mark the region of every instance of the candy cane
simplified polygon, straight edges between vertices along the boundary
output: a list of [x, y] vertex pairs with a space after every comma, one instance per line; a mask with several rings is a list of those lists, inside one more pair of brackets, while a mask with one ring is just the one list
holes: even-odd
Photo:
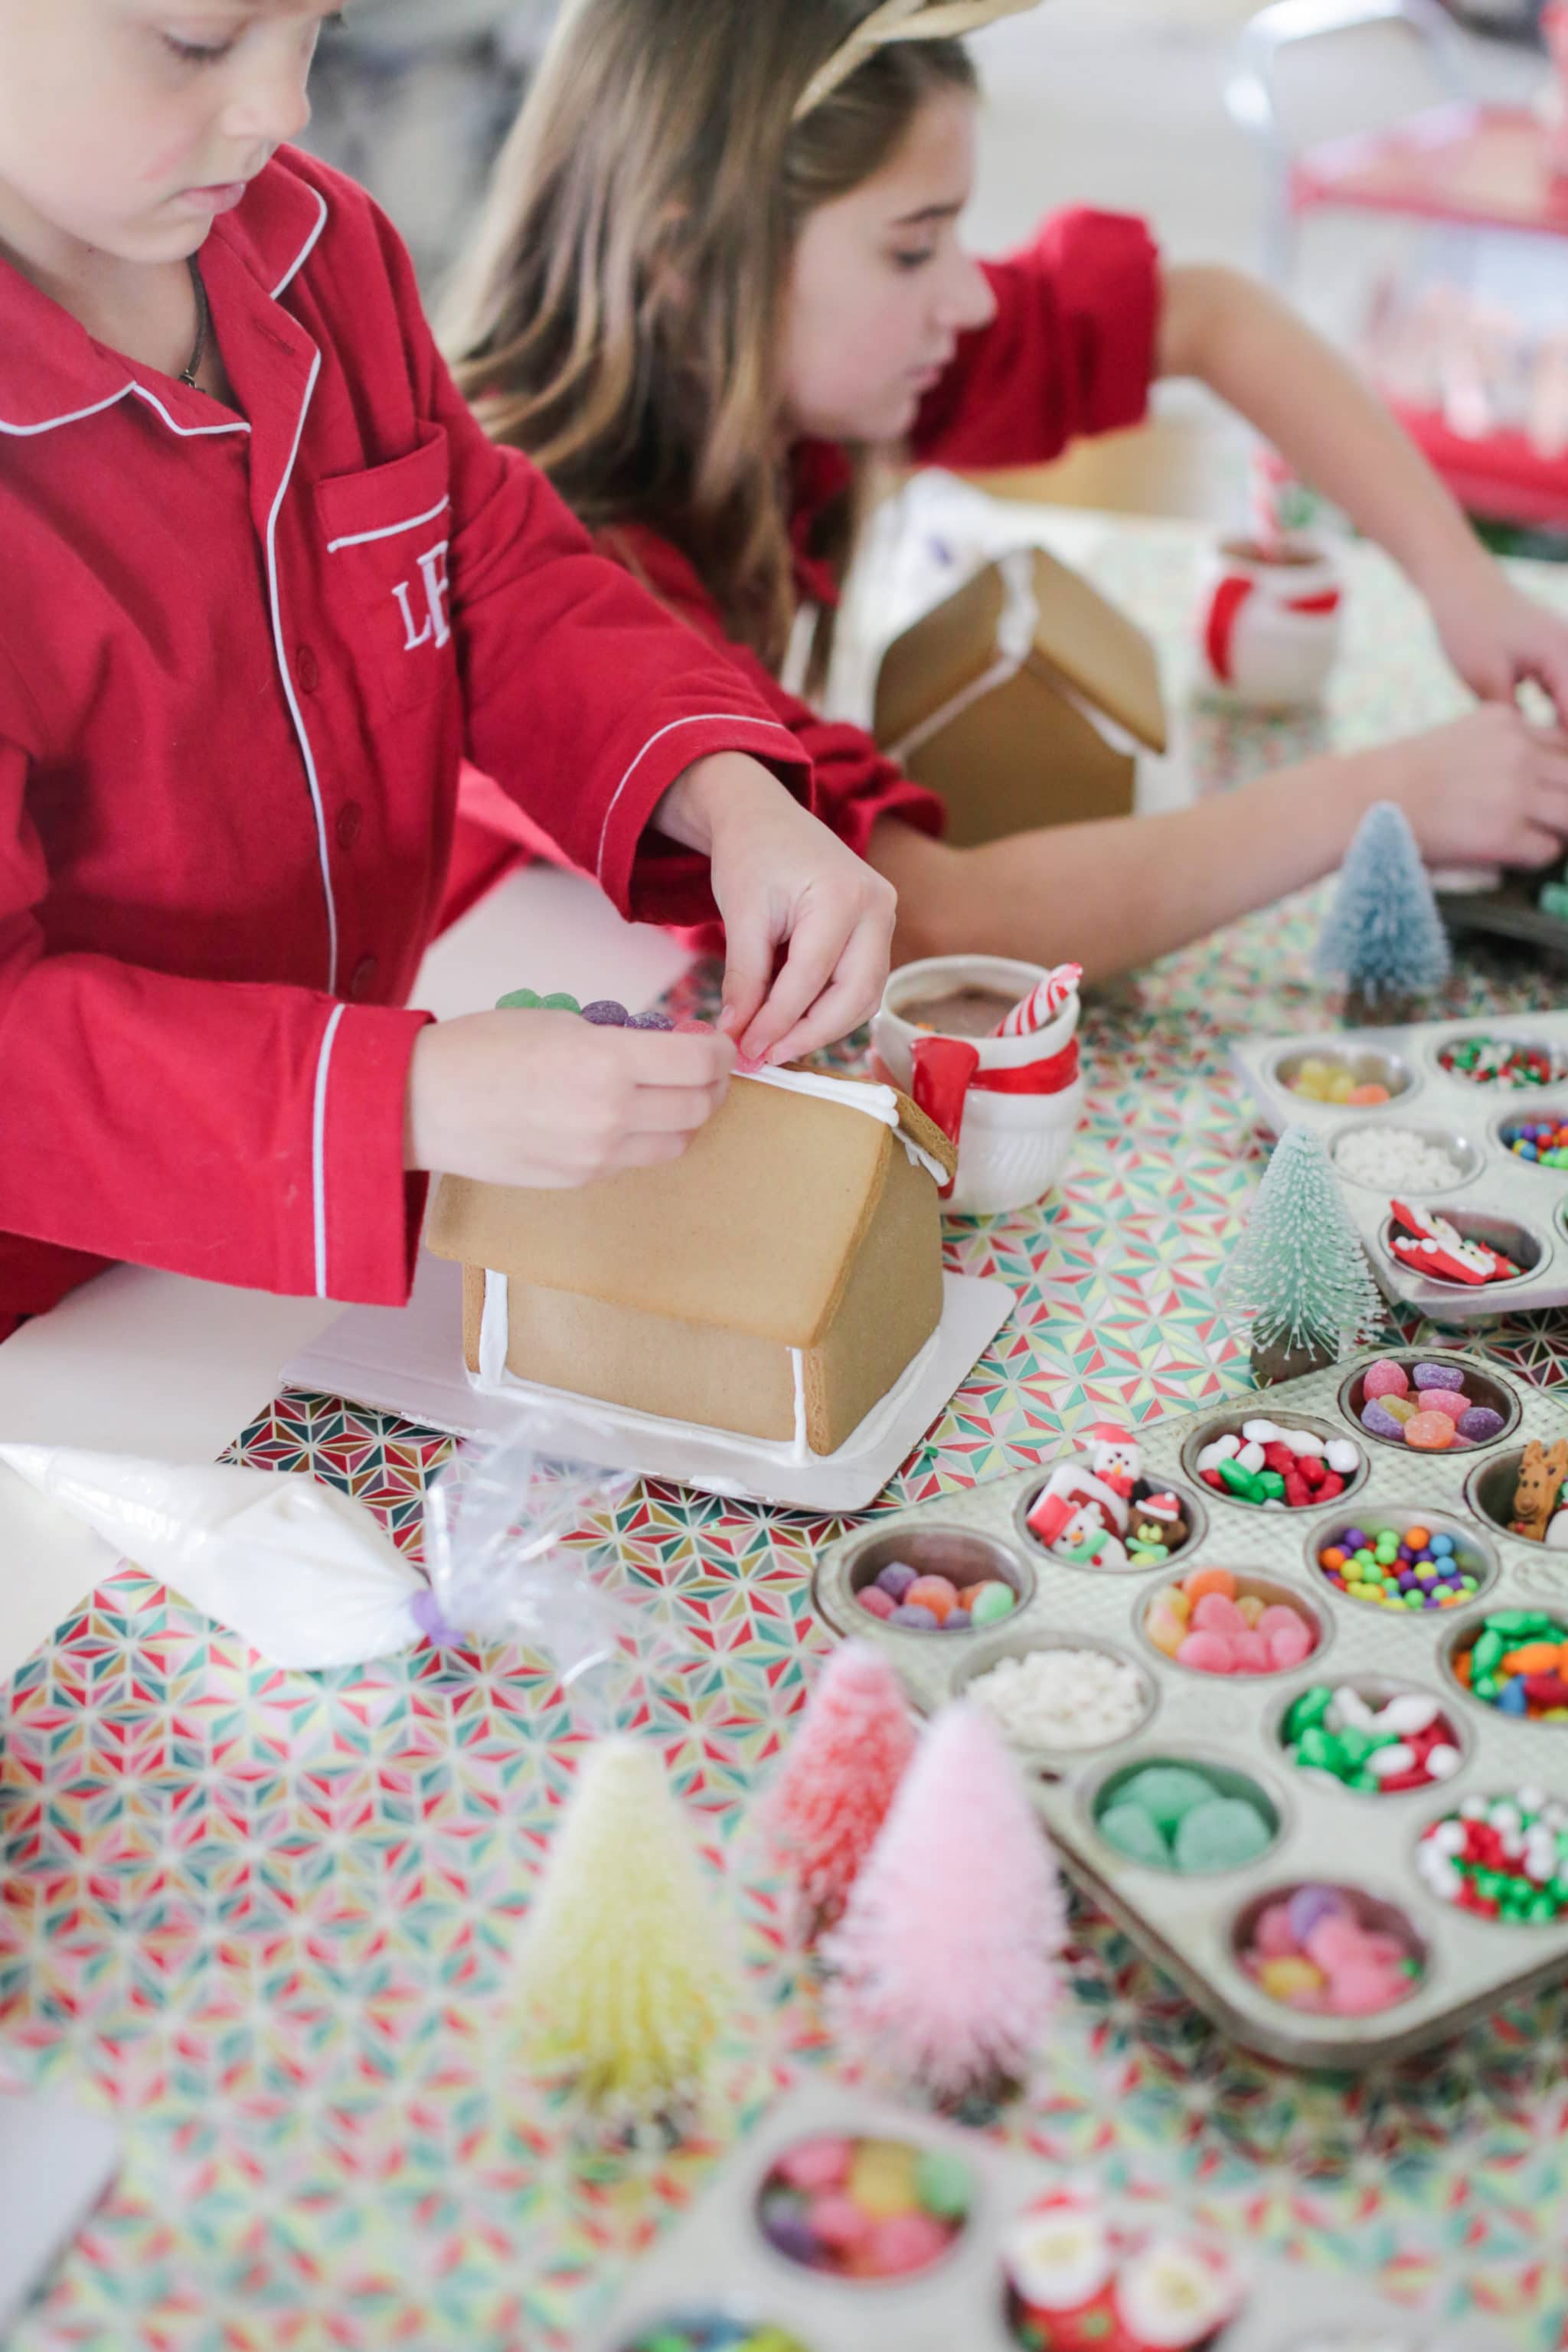
[[1062, 1013], [1072, 997], [1077, 993], [1082, 976], [1082, 968], [1075, 963], [1066, 963], [1052, 970], [1026, 998], [1010, 1009], [991, 1034], [996, 1037], [1013, 1037], [1031, 1034], [1043, 1028]]

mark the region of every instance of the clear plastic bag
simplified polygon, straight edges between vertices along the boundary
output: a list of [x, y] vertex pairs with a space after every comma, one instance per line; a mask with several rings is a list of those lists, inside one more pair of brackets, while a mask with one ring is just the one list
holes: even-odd
[[650, 1611], [620, 1601], [595, 1584], [583, 1549], [567, 1542], [588, 1518], [613, 1510], [637, 1483], [635, 1474], [587, 1465], [555, 1450], [548, 1420], [529, 1419], [510, 1437], [463, 1448], [426, 1498], [425, 1545], [430, 1591], [416, 1604], [416, 1614], [433, 1642], [516, 1643], [548, 1658], [565, 1690], [590, 1698], [607, 1719], [646, 1676], [674, 1675], [696, 1654]]

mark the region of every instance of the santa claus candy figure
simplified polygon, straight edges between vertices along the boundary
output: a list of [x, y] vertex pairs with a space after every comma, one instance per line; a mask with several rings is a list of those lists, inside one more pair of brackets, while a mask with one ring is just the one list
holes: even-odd
[[1111, 2225], [1094, 2199], [1063, 2191], [1039, 2200], [1017, 2221], [1004, 2248], [1008, 2323], [1015, 2339], [1029, 2352], [1200, 2352], [1237, 2315], [1245, 2297], [1239, 2273], [1224, 2248], [1194, 2233], [1153, 2236]]
[[1131, 1432], [1118, 1424], [1096, 1423], [1087, 1433], [1090, 1448], [1089, 1460], [1094, 1475], [1130, 1502], [1140, 1472], [1141, 1450]]

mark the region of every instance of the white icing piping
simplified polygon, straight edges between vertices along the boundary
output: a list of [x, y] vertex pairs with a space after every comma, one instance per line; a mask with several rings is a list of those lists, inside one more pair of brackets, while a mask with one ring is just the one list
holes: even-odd
[[479, 1339], [478, 1372], [470, 1376], [476, 1385], [489, 1390], [500, 1390], [511, 1380], [507, 1362], [510, 1346], [509, 1278], [504, 1275], [487, 1269]]
[[888, 748], [888, 756], [900, 763], [980, 699], [1017, 675], [1035, 646], [1040, 614], [1034, 586], [1035, 550], [1026, 548], [1010, 551], [995, 561], [1004, 588], [1004, 603], [995, 628], [996, 656], [988, 668], [917, 724], [900, 740]]
[[791, 1360], [794, 1396], [794, 1438], [790, 1454], [794, 1461], [804, 1462], [810, 1459], [810, 1450], [808, 1443], [804, 1351], [793, 1347], [789, 1351]]
[[911, 1162], [924, 1167], [942, 1189], [950, 1181], [948, 1171], [931, 1155], [926, 1152], [902, 1127], [897, 1093], [889, 1086], [837, 1079], [825, 1074], [778, 1068], [762, 1068], [752, 1071], [737, 1071], [736, 1076], [871, 1115], [894, 1130]]

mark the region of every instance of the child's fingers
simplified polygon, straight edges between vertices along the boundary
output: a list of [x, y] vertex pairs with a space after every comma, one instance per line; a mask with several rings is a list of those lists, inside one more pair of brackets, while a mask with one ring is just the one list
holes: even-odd
[[684, 1088], [638, 1086], [635, 1095], [631, 1117], [631, 1133], [640, 1137], [690, 1134], [705, 1124], [719, 1108], [727, 1091], [727, 1082], [708, 1088]]
[[621, 1167], [644, 1167], [673, 1162], [684, 1154], [691, 1139], [689, 1133], [677, 1134], [639, 1134], [629, 1139], [617, 1156]]
[[743, 907], [725, 908], [726, 956], [720, 1021], [724, 1033], [732, 1039], [742, 1039], [767, 997], [776, 949], [762, 910]]
[[794, 1059], [836, 1042], [868, 1019], [879, 1001], [887, 972], [887, 940], [879, 920], [862, 920], [852, 936], [829, 985], [808, 1009], [806, 1014], [775, 1044], [773, 1054], [780, 1062]]
[[777, 1042], [792, 1030], [816, 1001], [832, 977], [845, 944], [842, 922], [828, 909], [808, 909], [792, 934], [787, 958], [754, 1019], [740, 1034], [741, 1051], [752, 1059], [776, 1055]]
[[735, 1048], [732, 1039], [711, 1031], [679, 1034], [621, 1030], [597, 1033], [616, 1036], [626, 1067], [637, 1088], [681, 1090], [716, 1088], [725, 1085], [735, 1063]]

